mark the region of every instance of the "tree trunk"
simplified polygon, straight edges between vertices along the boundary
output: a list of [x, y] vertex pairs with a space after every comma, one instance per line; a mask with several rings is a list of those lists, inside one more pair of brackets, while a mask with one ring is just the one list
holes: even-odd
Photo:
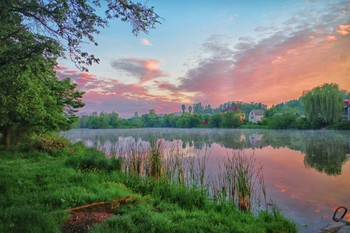
[[10, 148], [11, 144], [12, 129], [12, 125], [8, 125], [8, 127], [7, 125], [4, 131], [4, 132], [5, 148], [8, 149]]

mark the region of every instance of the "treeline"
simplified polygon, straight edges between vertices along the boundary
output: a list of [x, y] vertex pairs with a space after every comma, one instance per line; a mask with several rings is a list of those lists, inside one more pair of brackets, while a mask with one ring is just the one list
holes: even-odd
[[[74, 128], [106, 129], [115, 128], [131, 128], [154, 127], [190, 128], [201, 128], [199, 127], [208, 128], [238, 128], [246, 122], [248, 121], [248, 114], [253, 109], [266, 109], [266, 105], [259, 103], [227, 102], [213, 109], [210, 105], [202, 105], [200, 102], [189, 106], [181, 105], [183, 112], [178, 114], [164, 114], [160, 115], [156, 113], [154, 109], [150, 110], [149, 113], [139, 116], [137, 112], [130, 119], [121, 119], [117, 112], [107, 113], [102, 112], [99, 114], [95, 112], [90, 115], [81, 116], [78, 122], [74, 126]], [[242, 116], [245, 116], [244, 122], [241, 121]]]
[[235, 112], [231, 111], [231, 110], [223, 114], [219, 113], [213, 114], [199, 114], [195, 113], [191, 114], [186, 112], [180, 115], [171, 114], [157, 115], [154, 110], [150, 110], [150, 112], [139, 117], [135, 116], [128, 119], [123, 119], [119, 117], [118, 113], [113, 112], [111, 113], [99, 113], [101, 114], [94, 113], [88, 116], [81, 116], [78, 122], [74, 126], [74, 128], [106, 129], [117, 128], [125, 128], [160, 127], [183, 128], [199, 128], [201, 127], [206, 128], [210, 127], [221, 128], [237, 128], [241, 126], [240, 116]]
[[[121, 128], [141, 128], [146, 127], [151, 128], [156, 127], [185, 128], [275, 128], [284, 129], [289, 128], [302, 129], [311, 128], [302, 114], [303, 110], [303, 102], [299, 99], [274, 106], [267, 110], [265, 105], [258, 103], [252, 103], [230, 102], [221, 105], [214, 109], [208, 105], [204, 106], [200, 103], [195, 104], [185, 109], [182, 104], [183, 113], [177, 114], [167, 114], [159, 115], [152, 109], [146, 114], [139, 116], [137, 112], [130, 119], [122, 119], [117, 112], [107, 113], [102, 112], [100, 113], [95, 112], [90, 115], [81, 116], [78, 122], [74, 126], [74, 128], [106, 129]], [[248, 119], [249, 112], [254, 109], [261, 109], [265, 110], [265, 116], [262, 121], [257, 124], [250, 123]]]
[[[156, 114], [155, 110], [150, 110], [149, 113], [139, 116], [136, 112], [132, 118], [122, 120], [116, 112], [110, 113], [94, 113], [88, 116], [81, 116], [78, 122], [73, 127], [78, 128], [104, 129], [115, 128], [169, 127], [174, 128], [257, 128], [280, 129], [318, 129], [322, 128], [337, 129], [350, 129], [350, 122], [343, 117], [346, 115], [346, 108], [344, 108], [344, 100], [350, 98], [350, 94], [344, 90], [340, 90], [337, 84], [324, 84], [304, 93], [299, 99], [293, 100], [273, 106], [268, 110], [264, 104], [257, 103], [228, 102], [216, 108], [198, 103], [188, 106], [183, 104], [181, 107], [182, 113], [176, 114]], [[262, 121], [256, 124], [249, 122], [248, 117], [252, 109], [261, 109], [265, 111]]]
[[194, 113], [201, 114], [208, 114], [223, 113], [221, 112], [226, 111], [229, 109], [234, 109], [239, 110], [247, 114], [249, 114], [250, 111], [254, 109], [267, 109], [267, 105], [260, 103], [253, 103], [255, 102], [250, 103], [246, 103], [238, 101], [230, 101], [223, 104], [221, 104], [216, 108], [212, 108], [210, 104], [206, 105], [204, 105], [201, 103], [196, 103], [192, 105], [188, 105], [182, 104], [181, 107], [182, 112]]

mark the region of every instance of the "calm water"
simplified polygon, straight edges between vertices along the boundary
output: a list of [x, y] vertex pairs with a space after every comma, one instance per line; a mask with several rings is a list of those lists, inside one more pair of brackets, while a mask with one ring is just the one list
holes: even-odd
[[[350, 131], [296, 131], [286, 130], [280, 131], [270, 130], [192, 129], [128, 129], [106, 130], [85, 130], [78, 129], [63, 134], [74, 142], [82, 141], [89, 146], [96, 146], [103, 149], [114, 148], [114, 151], [126, 150], [130, 143], [146, 144], [150, 135], [163, 139], [168, 147], [177, 147], [193, 156], [208, 155], [208, 170], [211, 175], [219, 170], [218, 162], [235, 151], [243, 150], [245, 155], [254, 155], [255, 159], [262, 164], [268, 198], [278, 205], [285, 216], [295, 221], [298, 225], [300, 232], [314, 232], [330, 223], [335, 208], [342, 205], [350, 208]], [[350, 213], [348, 217], [350, 221]]]

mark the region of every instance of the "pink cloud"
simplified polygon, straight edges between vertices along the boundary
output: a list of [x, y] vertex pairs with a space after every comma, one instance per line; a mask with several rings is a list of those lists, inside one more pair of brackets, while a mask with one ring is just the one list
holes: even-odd
[[120, 71], [124, 72], [138, 79], [139, 79], [139, 83], [144, 83], [151, 80], [155, 80], [160, 77], [167, 77], [168, 75], [159, 69], [160, 65], [160, 61], [153, 59], [128, 58], [123, 58], [125, 59], [120, 59], [111, 63], [112, 67], [117, 70]]
[[198, 94], [193, 98], [193, 102], [198, 101], [217, 105], [227, 101], [234, 100], [249, 102], [260, 102], [271, 105], [297, 98], [301, 96], [303, 91], [311, 89], [316, 86], [328, 82], [334, 82], [339, 84], [341, 88], [350, 90], [350, 83], [348, 80], [350, 73], [350, 43], [348, 43], [349, 37], [345, 36], [338, 39], [332, 35], [319, 34], [317, 38], [310, 40], [309, 36], [313, 32], [309, 30], [302, 30], [302, 31], [291, 33], [287, 36], [276, 34], [255, 44], [251, 43], [237, 45], [234, 50], [226, 47], [226, 53], [231, 53], [232, 57], [225, 57], [218, 59], [218, 54], [214, 51], [218, 51], [221, 49], [214, 49], [212, 58], [199, 62], [197, 67], [193, 68], [188, 71], [179, 88], [185, 91], [198, 92]]
[[[78, 89], [86, 91], [83, 100], [86, 104], [84, 108], [79, 112], [86, 113], [91, 113], [95, 111], [99, 112], [103, 111], [107, 112], [116, 111], [123, 117], [130, 117], [133, 113], [137, 111], [141, 114], [146, 113], [151, 109], [155, 109], [157, 113], [175, 112], [179, 111], [180, 105], [173, 99], [176, 99], [176, 95], [168, 97], [169, 96], [156, 96], [150, 93], [148, 89], [144, 87], [141, 83], [133, 84], [123, 84], [117, 80], [103, 79], [98, 78], [94, 75], [89, 73], [65, 69], [66, 70], [56, 70], [57, 74], [60, 78], [64, 78], [68, 77], [78, 84]], [[152, 71], [159, 72], [157, 68], [158, 64], [152, 61], [144, 62], [145, 69]]]
[[85, 91], [85, 90], [89, 89], [88, 86], [94, 83], [97, 79], [95, 75], [85, 72], [83, 72], [75, 70], [71, 70], [67, 68], [61, 69], [63, 68], [59, 69], [56, 69], [56, 74], [60, 79], [67, 78], [71, 78], [72, 82], [78, 84], [78, 88]]

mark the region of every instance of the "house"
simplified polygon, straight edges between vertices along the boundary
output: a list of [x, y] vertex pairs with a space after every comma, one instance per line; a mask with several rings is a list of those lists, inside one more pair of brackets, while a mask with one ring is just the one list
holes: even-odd
[[344, 108], [343, 115], [346, 119], [350, 121], [350, 99], [346, 100], [344, 100]]
[[265, 111], [262, 109], [254, 109], [250, 111], [249, 116], [249, 122], [256, 123], [258, 123], [262, 121], [262, 119], [265, 115]]

